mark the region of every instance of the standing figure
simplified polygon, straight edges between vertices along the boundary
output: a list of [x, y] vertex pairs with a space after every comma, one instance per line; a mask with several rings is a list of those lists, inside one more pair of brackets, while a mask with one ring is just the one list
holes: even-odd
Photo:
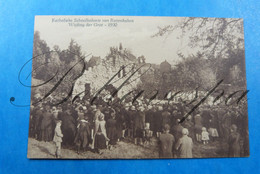
[[231, 127], [231, 131], [228, 142], [229, 144], [229, 157], [240, 157], [240, 146], [239, 142], [240, 138], [240, 134], [237, 131], [237, 126], [233, 124]]
[[183, 128], [182, 132], [183, 136], [179, 139], [175, 147], [177, 148], [175, 149], [180, 151], [180, 158], [192, 158], [192, 154], [193, 142], [191, 138], [189, 137], [188, 136], [189, 132], [188, 129], [184, 128]]
[[124, 131], [124, 116], [122, 112], [121, 112], [119, 107], [118, 107], [114, 110], [116, 110], [116, 123], [117, 137], [119, 142], [121, 139], [122, 138], [124, 138], [123, 129]]
[[113, 113], [115, 112], [111, 113], [111, 117], [108, 120], [106, 125], [107, 129], [107, 135], [109, 139], [110, 139], [109, 144], [110, 145], [112, 146], [116, 144], [117, 140], [117, 127], [116, 129], [117, 122], [115, 118], [115, 113]]
[[163, 111], [161, 116], [162, 118], [162, 123], [161, 127], [164, 128], [164, 125], [168, 124], [169, 126], [171, 122], [170, 116], [171, 116], [170, 112], [168, 112], [167, 107], [168, 106], [164, 106], [164, 111]]
[[[192, 122], [192, 118], [190, 114], [185, 120], [183, 123], [183, 127], [187, 128], [189, 133], [189, 135], [194, 141], [194, 123]], [[199, 135], [199, 140], [201, 140], [201, 130], [200, 128]]]
[[158, 106], [156, 110], [155, 110], [153, 114], [154, 114], [153, 117], [154, 126], [154, 130], [156, 137], [159, 137], [160, 134], [162, 129], [161, 130], [162, 120], [162, 116], [161, 118], [162, 110], [163, 110], [162, 106]]
[[33, 115], [33, 126], [34, 136], [37, 140], [41, 140], [40, 134], [41, 132], [41, 123], [43, 116], [43, 107], [40, 105], [39, 107], [37, 106], [36, 105], [37, 109], [34, 113], [36, 115]]
[[208, 129], [209, 133], [210, 136], [212, 140], [213, 141], [217, 140], [215, 139], [219, 137], [218, 130], [217, 132], [216, 126], [216, 122], [214, 122], [211, 118], [209, 121], [209, 131]]
[[205, 127], [202, 127], [201, 139], [203, 143], [204, 144], [208, 144], [209, 138], [209, 134], [206, 129]]
[[54, 135], [53, 141], [54, 141], [56, 148], [55, 154], [56, 158], [60, 158], [61, 156], [61, 146], [63, 134], [62, 135], [61, 127], [62, 121], [60, 120], [58, 120], [56, 124]]
[[153, 133], [150, 129], [150, 123], [145, 123], [144, 132], [144, 145], [149, 144], [150, 144], [151, 140], [150, 142]]
[[91, 139], [91, 134], [90, 130], [89, 123], [87, 120], [87, 116], [86, 119], [81, 119], [77, 127], [77, 132], [74, 142], [76, 144], [77, 148], [77, 151], [78, 155], [81, 147], [83, 148], [83, 151], [85, 151], [89, 144]]
[[143, 140], [143, 132], [145, 124], [145, 117], [144, 108], [142, 107], [140, 107], [139, 112], [138, 111], [134, 117], [134, 135], [135, 139], [134, 140], [136, 145], [138, 143], [138, 139], [141, 146], [143, 143], [142, 138]]
[[109, 140], [109, 138], [107, 137], [105, 125], [106, 123], [104, 119], [104, 115], [101, 113], [100, 113], [97, 120], [95, 120], [94, 138], [93, 145], [94, 148], [97, 153], [102, 154], [100, 151], [100, 149], [105, 149], [107, 147], [107, 143]]
[[122, 128], [121, 134], [122, 138], [125, 138], [125, 133], [127, 128], [126, 124], [127, 118], [126, 119], [127, 115], [127, 110], [126, 109], [122, 107], [120, 111]]
[[53, 129], [53, 124], [55, 124], [54, 121], [52, 114], [50, 110], [50, 106], [48, 105], [46, 105], [46, 110], [41, 121], [40, 128], [41, 129], [40, 132], [40, 140], [47, 142], [45, 141], [51, 141], [53, 136], [53, 132], [54, 128]]
[[197, 142], [201, 142], [202, 138], [201, 136], [202, 124], [202, 117], [198, 114], [197, 113], [194, 117], [195, 129], [196, 140]]
[[68, 109], [63, 112], [60, 112], [58, 117], [61, 118], [63, 124], [62, 124], [61, 128], [64, 135], [63, 140], [63, 147], [65, 146], [69, 146], [74, 145], [74, 141], [77, 129], [77, 124], [75, 118], [73, 116], [70, 108], [66, 108]]
[[170, 126], [167, 124], [166, 124], [163, 129], [163, 133], [160, 135], [159, 140], [160, 147], [159, 156], [161, 158], [173, 158], [173, 147], [175, 140], [174, 136], [169, 133], [170, 129]]
[[137, 113], [135, 109], [135, 106], [131, 106], [128, 112], [127, 117], [127, 124], [128, 132], [127, 130], [128, 137], [129, 137], [133, 138], [134, 136], [134, 118]]
[[180, 123], [179, 124], [180, 120], [181, 119], [177, 119], [175, 124], [172, 128], [171, 133], [172, 134], [175, 136], [177, 142], [182, 136], [183, 125], [182, 127]]

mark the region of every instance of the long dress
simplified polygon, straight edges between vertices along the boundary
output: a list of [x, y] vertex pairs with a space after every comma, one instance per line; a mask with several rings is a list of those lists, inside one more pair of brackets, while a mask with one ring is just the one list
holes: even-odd
[[202, 134], [201, 140], [206, 141], [210, 140], [209, 139], [209, 133], [206, 131], [202, 131], [201, 136]]
[[239, 133], [235, 132], [232, 132], [229, 137], [229, 142], [228, 140], [229, 146], [229, 157], [240, 157], [240, 145], [239, 143], [240, 137]]
[[90, 133], [89, 123], [87, 122], [81, 122], [78, 129], [74, 142], [78, 147], [86, 148], [89, 145], [90, 141], [91, 131]]
[[54, 133], [54, 121], [51, 113], [50, 112], [46, 112], [48, 113], [43, 114], [43, 117], [41, 123], [41, 127], [40, 140], [45, 141], [52, 141]]
[[197, 115], [194, 116], [194, 119], [195, 129], [194, 129], [196, 134], [200, 134], [202, 129], [202, 117], [201, 116], [197, 114]]
[[135, 138], [143, 138], [143, 131], [145, 123], [145, 114], [142, 112], [137, 112], [135, 116], [134, 123], [135, 134]]
[[124, 126], [125, 121], [124, 120], [124, 115], [121, 115], [124, 113], [120, 112], [117, 114], [116, 121], [116, 125], [117, 137], [120, 138], [122, 137], [122, 131], [125, 127]]
[[41, 123], [43, 112], [41, 110], [37, 110], [34, 116], [34, 125], [33, 123], [34, 127], [33, 127], [35, 138], [39, 140], [40, 140]]
[[217, 120], [214, 118], [212, 118], [209, 122], [209, 135], [212, 137], [219, 137], [219, 135], [217, 129]]
[[63, 140], [63, 144], [66, 145], [73, 145], [73, 144], [75, 137], [77, 129], [76, 126], [76, 121], [73, 116], [66, 113], [63, 113], [65, 114], [61, 116], [62, 120], [62, 124], [61, 129], [64, 135]]
[[[187, 128], [189, 132], [189, 136], [193, 139], [194, 139], [194, 125], [192, 121], [187, 119], [186, 119], [183, 125], [183, 127]], [[201, 131], [200, 132], [201, 134]]]
[[118, 122], [114, 119], [110, 118], [110, 120], [109, 118], [106, 125], [107, 127], [107, 135], [110, 140], [109, 142], [111, 145], [115, 145], [117, 141], [117, 135], [116, 122]]
[[106, 122], [103, 120], [104, 121], [100, 121], [96, 120], [95, 123], [94, 141], [94, 148], [97, 149], [105, 149], [106, 147], [106, 142], [107, 136], [105, 126]]

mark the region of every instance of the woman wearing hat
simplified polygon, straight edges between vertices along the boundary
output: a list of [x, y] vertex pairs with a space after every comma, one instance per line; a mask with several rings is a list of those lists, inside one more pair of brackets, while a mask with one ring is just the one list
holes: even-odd
[[182, 136], [178, 141], [175, 147], [176, 147], [176, 150], [179, 150], [180, 154], [180, 158], [192, 158], [192, 154], [193, 142], [191, 138], [189, 137], [188, 136], [189, 132], [188, 129], [184, 128], [183, 128], [182, 132]]

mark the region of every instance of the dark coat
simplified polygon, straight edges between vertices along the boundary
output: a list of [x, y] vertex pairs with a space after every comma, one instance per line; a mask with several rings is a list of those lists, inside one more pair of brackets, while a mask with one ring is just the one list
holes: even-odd
[[74, 143], [78, 146], [80, 147], [81, 145], [84, 149], [85, 148], [89, 145], [91, 138], [91, 134], [89, 126], [89, 123], [85, 122], [80, 122], [80, 124], [75, 138]]
[[145, 123], [145, 116], [144, 112], [137, 112], [135, 116], [134, 117], [134, 128], [137, 129], [144, 129]]
[[43, 116], [40, 127], [40, 140], [45, 141], [52, 141], [54, 133], [54, 126], [55, 124], [51, 113], [50, 112], [46, 112]]
[[160, 146], [159, 157], [162, 158], [173, 158], [173, 149], [175, 140], [174, 136], [168, 133], [164, 133], [160, 135], [159, 140]]
[[109, 118], [106, 124], [107, 130], [107, 135], [110, 140], [110, 141], [109, 143], [113, 145], [116, 144], [117, 138], [117, 132], [116, 125], [117, 123], [115, 119], [110, 118], [110, 120]]
[[182, 136], [182, 132], [183, 126], [182, 126], [179, 124], [175, 125], [174, 125], [171, 130], [171, 132], [175, 137], [177, 142]]
[[157, 111], [153, 113], [153, 125], [152, 129], [154, 132], [158, 132], [162, 131], [162, 126], [161, 128], [162, 122], [161, 112], [159, 111]]
[[170, 125], [171, 121], [171, 115], [168, 111], [164, 111], [162, 114], [162, 127], [166, 124]]
[[63, 144], [65, 145], [69, 144], [67, 145], [73, 145], [74, 141], [77, 131], [76, 125], [77, 125], [75, 118], [71, 115], [70, 115], [67, 113], [59, 113], [63, 115], [61, 116], [62, 124], [61, 129], [62, 131], [64, 136], [63, 139]]

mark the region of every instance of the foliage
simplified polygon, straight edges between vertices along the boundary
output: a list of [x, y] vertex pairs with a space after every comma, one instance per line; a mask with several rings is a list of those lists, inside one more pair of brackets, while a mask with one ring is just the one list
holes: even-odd
[[169, 86], [175, 86], [175, 88], [182, 90], [191, 90], [200, 87], [205, 90], [206, 90], [213, 86], [220, 80], [224, 78], [224, 84], [232, 84], [233, 88], [245, 87], [245, 71], [244, 44], [242, 19], [216, 18], [196, 18], [190, 17], [186, 18], [182, 18], [176, 26], [169, 25], [162, 28], [158, 26], [159, 31], [151, 37], [167, 37], [174, 31], [181, 32], [179, 39], [186, 40], [189, 48], [196, 53], [186, 56], [185, 57], [180, 49], [178, 55], [182, 60], [178, 63], [177, 63], [171, 73], [172, 79], [172, 83], [165, 84]]
[[[62, 81], [62, 83], [58, 89], [60, 91], [64, 92], [68, 92], [71, 88], [74, 82], [76, 77], [80, 74], [84, 63], [81, 59], [84, 59], [84, 55], [81, 50], [81, 47], [72, 39], [67, 49], [63, 50], [60, 49], [59, 46], [55, 45], [52, 51], [48, 46], [46, 42], [40, 38], [40, 34], [37, 30], [34, 35], [33, 57], [33, 66], [32, 77], [39, 80], [46, 81], [50, 80], [49, 85], [55, 85], [69, 70], [69, 72]], [[73, 69], [70, 68], [76, 65]], [[53, 75], [55, 77], [52, 79]]]

